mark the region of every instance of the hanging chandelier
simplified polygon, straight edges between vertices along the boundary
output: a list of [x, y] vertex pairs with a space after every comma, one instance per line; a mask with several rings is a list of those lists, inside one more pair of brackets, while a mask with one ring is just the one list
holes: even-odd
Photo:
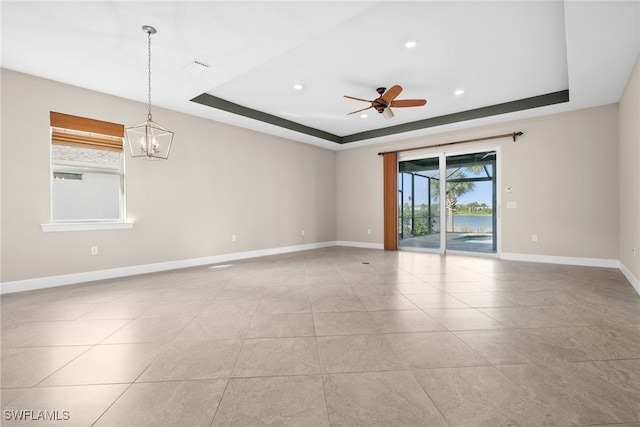
[[130, 148], [131, 156], [149, 159], [168, 159], [174, 133], [166, 129], [153, 121], [151, 111], [151, 35], [157, 32], [155, 28], [151, 26], [145, 25], [141, 28], [148, 36], [148, 111], [147, 120], [137, 125], [125, 129], [125, 133], [126, 139]]

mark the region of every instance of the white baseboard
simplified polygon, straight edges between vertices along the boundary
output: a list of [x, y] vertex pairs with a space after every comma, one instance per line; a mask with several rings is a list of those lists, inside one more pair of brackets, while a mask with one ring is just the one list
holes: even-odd
[[612, 268], [619, 269], [630, 283], [636, 292], [640, 295], [640, 282], [627, 268], [627, 267], [618, 260], [608, 259], [551, 256], [511, 253], [502, 253], [500, 258], [506, 260], [545, 263], [593, 267]]
[[640, 296], [640, 282], [638, 278], [636, 278], [624, 264], [620, 263], [620, 270], [630, 283], [635, 290]]
[[70, 274], [0, 283], [0, 294], [4, 294], [34, 290], [93, 281], [123, 277], [156, 272], [214, 264], [272, 255], [336, 246], [336, 241], [315, 243], [242, 252], [190, 259], [172, 261], [150, 264]]
[[[222, 263], [260, 257], [315, 249], [334, 246], [342, 246], [383, 250], [384, 246], [380, 243], [374, 243], [343, 241], [329, 241], [309, 244], [233, 253], [213, 256], [118, 268], [23, 280], [0, 283], [0, 294], [5, 294], [80, 283], [170, 270]], [[610, 268], [619, 268], [636, 291], [640, 294], [640, 282], [619, 260], [539, 255], [512, 253], [502, 253], [499, 259], [518, 261]]]
[[528, 254], [514, 253], [506, 253], [504, 252], [500, 254], [500, 259], [506, 260], [531, 262], [581, 266], [611, 268], [620, 268], [620, 263], [618, 260], [593, 258], [571, 257]]

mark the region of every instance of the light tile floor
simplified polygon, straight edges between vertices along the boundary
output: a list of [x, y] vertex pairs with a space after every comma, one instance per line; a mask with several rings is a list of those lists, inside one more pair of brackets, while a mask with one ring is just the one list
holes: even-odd
[[[640, 298], [618, 270], [504, 261], [496, 259], [335, 247], [230, 263], [226, 266], [202, 267], [2, 296], [2, 425], [113, 426], [354, 426], [640, 426]], [[69, 419], [62, 421], [42, 421], [49, 416]], [[15, 421], [20, 414], [32, 420]]]

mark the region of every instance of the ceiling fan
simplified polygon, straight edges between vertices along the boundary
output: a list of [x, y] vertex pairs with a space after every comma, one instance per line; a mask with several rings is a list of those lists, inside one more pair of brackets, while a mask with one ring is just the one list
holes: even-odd
[[366, 102], [370, 102], [371, 106], [348, 113], [348, 115], [357, 113], [372, 108], [374, 108], [386, 118], [389, 119], [394, 117], [394, 114], [390, 107], [412, 107], [425, 105], [428, 102], [424, 99], [415, 99], [395, 100], [402, 90], [402, 87], [398, 85], [394, 85], [388, 90], [383, 87], [377, 88], [376, 90], [380, 96], [372, 101], [345, 95], [343, 96], [347, 98]]

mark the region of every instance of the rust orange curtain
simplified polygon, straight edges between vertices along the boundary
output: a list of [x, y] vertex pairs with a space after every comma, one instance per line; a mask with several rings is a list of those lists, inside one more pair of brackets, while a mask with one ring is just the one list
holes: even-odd
[[398, 251], [398, 186], [397, 182], [398, 172], [397, 152], [383, 153], [383, 180], [384, 220], [384, 250]]

